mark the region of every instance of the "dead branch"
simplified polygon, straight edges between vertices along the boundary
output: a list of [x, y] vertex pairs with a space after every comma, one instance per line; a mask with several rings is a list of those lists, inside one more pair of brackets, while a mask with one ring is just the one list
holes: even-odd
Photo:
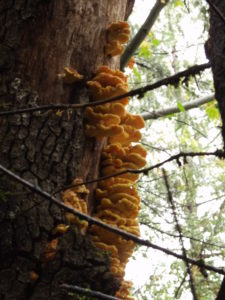
[[119, 300], [119, 298], [112, 296], [96, 291], [92, 290], [88, 288], [83, 288], [79, 286], [66, 284], [62, 284], [60, 287], [69, 291], [84, 295], [89, 296], [97, 297], [98, 299], [113, 300]]
[[138, 98], [142, 98], [146, 92], [151, 91], [160, 87], [164, 85], [174, 85], [179, 84], [181, 77], [187, 76], [187, 73], [190, 72], [190, 74], [198, 67], [198, 74], [205, 69], [210, 67], [210, 63], [208, 63], [198, 66], [192, 66], [187, 70], [180, 72], [172, 76], [163, 79], [156, 82], [152, 84], [147, 85], [143, 87], [132, 90], [124, 94], [106, 99], [82, 104], [81, 103], [77, 104], [60, 104], [52, 103], [52, 104], [27, 108], [16, 109], [8, 111], [0, 111], [0, 117], [5, 116], [17, 114], [28, 113], [39, 111], [53, 110], [82, 109], [93, 106], [100, 105], [112, 102], [128, 97], [138, 96]]
[[[172, 106], [167, 108], [166, 108], [150, 112], [142, 113], [142, 116], [144, 120], [157, 119], [161, 117], [167, 116], [171, 114], [178, 113], [180, 112], [180, 108], [179, 110], [178, 106]], [[215, 99], [215, 94], [211, 94], [205, 97], [194, 100], [190, 102], [184, 103], [183, 106], [185, 110], [186, 111], [191, 109], [196, 108], [211, 101]]]
[[[207, 245], [221, 249], [225, 249], [225, 246], [212, 243], [208, 242], [206, 242], [197, 238], [196, 238], [189, 236], [183, 234], [183, 238], [188, 239], [195, 241], [196, 241], [202, 244]], [[179, 235], [173, 234], [169, 232], [164, 231], [156, 227], [151, 225], [151, 224], [141, 221], [142, 222], [138, 222], [142, 225], [144, 225], [152, 229], [161, 233], [162, 234], [164, 234], [175, 238], [179, 238]]]
[[[166, 78], [171, 78], [171, 82], [172, 81], [170, 84], [175, 86], [176, 87], [180, 82], [183, 83], [187, 83], [191, 76], [194, 76], [199, 74], [206, 69], [211, 67], [211, 66], [210, 62], [202, 64], [192, 66], [185, 70]], [[148, 68], [147, 67], [145, 64], [137, 62], [137, 65], [139, 65], [142, 67]], [[149, 66], [149, 70], [151, 69]], [[185, 78], [182, 80], [180, 79]]]
[[181, 282], [174, 295], [174, 297], [176, 300], [179, 294], [180, 290], [185, 282], [187, 275], [187, 271], [184, 275], [184, 276]]
[[132, 56], [146, 37], [154, 24], [161, 11], [169, 1], [169, 0], [162, 1], [158, 0], [157, 0], [155, 4], [144, 23], [131, 41], [126, 48], [122, 56], [121, 55], [120, 69], [123, 70]]
[[84, 184], [86, 185], [98, 182], [114, 177], [122, 175], [128, 173], [139, 174], [143, 173], [144, 175], [148, 175], [148, 173], [152, 170], [156, 168], [158, 168], [165, 164], [174, 160], [175, 160], [180, 163], [179, 159], [182, 158], [185, 160], [187, 157], [206, 156], [215, 156], [219, 158], [224, 158], [225, 154], [223, 150], [217, 150], [213, 152], [187, 152], [189, 153], [182, 152], [178, 154], [174, 155], [167, 159], [163, 161], [152, 166], [148, 167], [138, 170], [129, 169], [119, 172], [106, 176], [91, 180], [81, 183], [73, 185], [68, 185], [63, 187], [59, 189], [54, 192], [54, 195], [66, 189], [78, 186]]
[[69, 212], [80, 218], [89, 222], [89, 224], [94, 224], [121, 236], [126, 239], [133, 240], [136, 244], [152, 248], [162, 252], [166, 254], [177, 258], [178, 259], [185, 260], [189, 263], [196, 265], [201, 268], [205, 268], [207, 270], [215, 272], [219, 274], [225, 275], [225, 271], [223, 268], [219, 268], [212, 266], [208, 265], [201, 261], [197, 261], [191, 258], [185, 257], [181, 254], [178, 254], [166, 248], [154, 244], [147, 240], [142, 239], [136, 236], [118, 228], [109, 225], [99, 220], [72, 208], [66, 205], [48, 193], [44, 191], [38, 186], [31, 183], [25, 180], [9, 170], [0, 164], [0, 171], [1, 171], [20, 183], [24, 186], [28, 188], [47, 200], [68, 212]]

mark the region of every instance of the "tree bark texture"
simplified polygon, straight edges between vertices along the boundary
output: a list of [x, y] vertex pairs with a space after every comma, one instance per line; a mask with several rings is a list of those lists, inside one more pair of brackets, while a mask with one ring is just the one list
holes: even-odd
[[[224, 23], [216, 12], [210, 6], [210, 25], [209, 38], [205, 46], [206, 54], [209, 59], [211, 63], [213, 75], [215, 91], [215, 95], [218, 102], [222, 121], [222, 134], [224, 145], [224, 151], [225, 149], [225, 27]], [[219, 292], [217, 296], [216, 300], [220, 300], [225, 299], [225, 281], [223, 278]], [[213, 3], [220, 11], [224, 16], [225, 8], [225, 2], [218, 0], [214, 0]]]
[[[213, 75], [215, 90], [215, 95], [218, 102], [222, 120], [222, 133], [224, 144], [225, 149], [225, 27], [224, 23], [216, 12], [210, 7], [210, 24], [209, 39], [206, 44], [206, 53], [211, 63]], [[225, 9], [225, 2], [218, 0], [214, 0], [213, 3], [224, 15]]]
[[[99, 65], [106, 64], [113, 68], [119, 68], [119, 58], [107, 59], [104, 55], [104, 46], [106, 38], [106, 29], [109, 23], [127, 18], [132, 9], [134, 0], [66, 0], [32, 0], [8, 1], [0, 0], [0, 109], [5, 110], [51, 103], [84, 103], [90, 100], [86, 86], [82, 83], [75, 86], [66, 86], [58, 79], [57, 74], [62, 73], [65, 66], [75, 67], [87, 79], [91, 77]], [[60, 283], [75, 284], [112, 294], [119, 288], [119, 284], [109, 271], [109, 256], [94, 247], [89, 237], [82, 236], [73, 225], [66, 234], [59, 236], [59, 244], [56, 255], [43, 266], [41, 260], [46, 244], [54, 238], [52, 231], [58, 223], [66, 223], [64, 211], [13, 182], [3, 174], [0, 174], [0, 300], [24, 299], [71, 299], [68, 293], [60, 289]], [[50, 193], [78, 178], [85, 180], [97, 177], [100, 155], [104, 142], [86, 138], [84, 134], [83, 110], [69, 112], [65, 110], [61, 117], [54, 111], [9, 116], [0, 118], [0, 163], [25, 179], [38, 185], [44, 190]], [[88, 207], [90, 214], [94, 208], [93, 191], [96, 185], [91, 185], [88, 201]], [[38, 275], [36, 282], [31, 280], [31, 271]]]

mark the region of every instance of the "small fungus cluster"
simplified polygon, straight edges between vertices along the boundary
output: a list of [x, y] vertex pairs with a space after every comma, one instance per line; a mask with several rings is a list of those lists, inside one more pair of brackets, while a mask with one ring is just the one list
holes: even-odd
[[62, 79], [63, 83], [68, 84], [73, 84], [77, 82], [82, 81], [84, 78], [84, 76], [79, 74], [76, 69], [75, 69], [71, 67], [64, 67], [64, 73], [60, 74], [58, 74], [58, 78]]
[[130, 34], [130, 28], [128, 23], [124, 21], [120, 21], [112, 23], [111, 23], [109, 27], [107, 29], [107, 43], [105, 47], [105, 53], [106, 55], [111, 57], [115, 56], [120, 55], [124, 52], [124, 44], [128, 42]]
[[[64, 204], [75, 209], [84, 213], [87, 214], [87, 203], [85, 199], [82, 198], [84, 198], [89, 194], [89, 190], [84, 186], [86, 185], [80, 185], [78, 186], [72, 187], [66, 190], [62, 193], [62, 197]], [[78, 217], [74, 216], [74, 214], [67, 212], [66, 215], [66, 219], [68, 224], [73, 224], [77, 225], [77, 226], [81, 232], [82, 233], [86, 233], [86, 230], [88, 226], [88, 222], [84, 220], [80, 220]], [[72, 185], [81, 184], [83, 180], [76, 178], [78, 179], [73, 180]]]
[[[140, 141], [141, 137], [140, 129], [144, 127], [144, 121], [142, 117], [138, 115], [132, 115], [126, 109], [129, 99], [124, 98], [114, 103], [109, 103], [92, 107], [88, 107], [85, 112], [86, 124], [85, 132], [87, 136], [98, 138], [107, 138], [107, 144], [102, 153], [101, 158], [101, 176], [112, 176], [108, 179], [100, 181], [96, 190], [95, 194], [97, 205], [94, 216], [108, 224], [133, 234], [139, 236], [139, 226], [137, 218], [140, 207], [140, 198], [137, 191], [136, 182], [138, 178], [138, 174], [130, 173], [125, 173], [118, 176], [112, 175], [116, 173], [127, 170], [136, 170], [144, 167], [146, 163], [146, 151], [144, 147], [136, 143]], [[96, 246], [110, 253], [110, 270], [121, 282], [120, 290], [115, 294], [119, 299], [131, 300], [130, 294], [129, 290], [132, 284], [123, 279], [125, 272], [126, 264], [133, 252], [135, 245], [133, 241], [127, 240], [116, 234], [108, 231], [96, 225], [91, 225], [89, 232], [93, 235], [93, 240]], [[93, 100], [100, 100], [122, 94], [128, 91], [127, 78], [120, 70], [111, 70], [106, 66], [101, 66], [98, 69], [94, 78], [87, 83]]]
[[[53, 239], [52, 239], [46, 244], [44, 252], [41, 259], [42, 265], [44, 267], [46, 263], [52, 259], [56, 255], [58, 246], [58, 236], [66, 233], [72, 224], [76, 225], [82, 234], [85, 234], [88, 226], [88, 222], [80, 219], [71, 213], [67, 212], [65, 216], [66, 220], [66, 224], [59, 223], [53, 230], [52, 235]], [[89, 190], [83, 184], [78, 186], [72, 187], [66, 190], [62, 194], [62, 199], [65, 204], [70, 207], [87, 214], [87, 205], [85, 199], [89, 193]], [[81, 184], [83, 180], [79, 179], [74, 179], [71, 185]]]

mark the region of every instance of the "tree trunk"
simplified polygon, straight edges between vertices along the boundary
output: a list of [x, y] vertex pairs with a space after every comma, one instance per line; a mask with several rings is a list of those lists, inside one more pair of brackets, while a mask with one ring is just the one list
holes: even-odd
[[[6, 1], [0, 0], [0, 109], [5, 110], [51, 103], [84, 103], [90, 100], [85, 84], [81, 83], [75, 86], [64, 85], [57, 76], [65, 66], [75, 67], [87, 79], [91, 77], [99, 65], [106, 64], [113, 68], [119, 68], [119, 58], [107, 59], [104, 55], [104, 45], [106, 37], [106, 28], [110, 22], [126, 19], [132, 10], [134, 0], [66, 0], [36, 0]], [[43, 265], [42, 258], [46, 244], [56, 238], [52, 232], [56, 225], [65, 222], [65, 212], [6, 177], [4, 174], [0, 174], [0, 299], [72, 299], [68, 293], [60, 289], [60, 283], [75, 284], [114, 295], [120, 284], [109, 271], [109, 256], [94, 247], [89, 237], [81, 235], [75, 226], [71, 226], [69, 231], [63, 235], [57, 236], [59, 243], [55, 256]], [[51, 110], [43, 113], [28, 113], [0, 118], [0, 163], [25, 179], [40, 186], [44, 190], [52, 194], [56, 189], [71, 183], [74, 178], [88, 179], [97, 177], [100, 155], [104, 142], [85, 138], [83, 128], [83, 111], [63, 112], [62, 116]], [[89, 186], [88, 210], [90, 214], [94, 208], [93, 197], [94, 184]]]
[[[215, 95], [218, 102], [222, 120], [222, 133], [224, 144], [225, 149], [225, 25], [218, 14], [210, 7], [210, 24], [209, 39], [206, 44], [206, 54], [209, 59], [211, 63], [213, 75], [215, 91]], [[215, 0], [211, 2], [224, 14], [225, 8], [225, 1]]]
[[[224, 151], [225, 149], [225, 25], [223, 21], [220, 17], [211, 6], [210, 9], [210, 25], [209, 38], [205, 46], [206, 54], [209, 59], [211, 63], [213, 75], [215, 91], [215, 95], [218, 102], [222, 121], [222, 134], [224, 145]], [[225, 8], [225, 2], [218, 0], [211, 1], [220, 11], [224, 16]], [[223, 279], [218, 295], [216, 300], [220, 300], [225, 299], [225, 279]]]

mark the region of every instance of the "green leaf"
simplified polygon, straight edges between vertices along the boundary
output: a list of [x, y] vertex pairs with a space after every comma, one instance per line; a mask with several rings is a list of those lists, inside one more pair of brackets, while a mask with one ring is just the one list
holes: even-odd
[[183, 6], [183, 2], [180, 0], [176, 0], [174, 4], [175, 7], [180, 6], [182, 7]]
[[206, 112], [209, 118], [210, 119], [214, 121], [215, 121], [219, 120], [220, 116], [219, 110], [218, 110], [216, 101], [209, 103], [206, 108]]
[[186, 111], [185, 110], [184, 106], [181, 104], [182, 103], [178, 101], [177, 104], [178, 109], [182, 112]]
[[141, 81], [141, 75], [134, 66], [133, 71], [133, 72], [136, 77], [138, 81]]
[[153, 44], [151, 45], [157, 46], [161, 43], [160, 42], [158, 39], [154, 38], [155, 39], [152, 39], [151, 43]]

